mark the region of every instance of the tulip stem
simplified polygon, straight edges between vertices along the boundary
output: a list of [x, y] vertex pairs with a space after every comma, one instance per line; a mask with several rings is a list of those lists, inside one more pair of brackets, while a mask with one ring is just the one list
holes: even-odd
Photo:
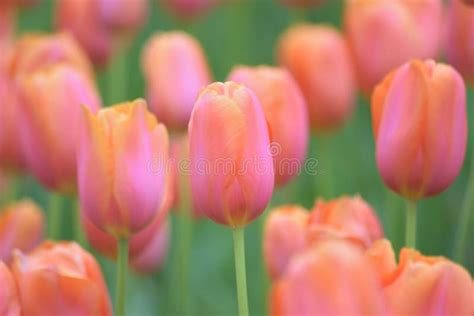
[[60, 236], [62, 220], [62, 212], [61, 207], [62, 201], [61, 196], [55, 193], [51, 192], [49, 195], [48, 206], [48, 237], [53, 240], [58, 240], [62, 236]]
[[468, 178], [468, 183], [463, 203], [458, 225], [459, 229], [457, 230], [456, 237], [454, 252], [454, 258], [457, 262], [462, 263], [464, 259], [465, 246], [467, 239], [468, 229], [470, 221], [470, 216], [473, 210], [474, 190], [474, 156], [471, 160], [470, 171]]
[[117, 49], [116, 53], [111, 62], [107, 71], [107, 105], [112, 105], [116, 103], [127, 101], [128, 94], [127, 93], [127, 84], [126, 80], [127, 72], [127, 56], [125, 47], [119, 46]]
[[239, 312], [239, 316], [248, 316], [249, 312], [248, 307], [247, 286], [246, 281], [245, 253], [244, 228], [235, 228], [233, 231], [234, 249], [235, 263], [236, 275], [237, 291]]
[[178, 252], [179, 256], [177, 273], [178, 271], [179, 289], [178, 297], [180, 298], [178, 311], [184, 314], [188, 314], [188, 302], [189, 286], [188, 282], [189, 278], [189, 264], [190, 246], [192, 231], [192, 215], [189, 209], [190, 206], [185, 195], [180, 202], [180, 214], [178, 214], [179, 226], [179, 239]]
[[406, 222], [405, 232], [406, 236], [406, 246], [411, 248], [416, 249], [416, 217], [417, 207], [416, 202], [408, 200], [407, 201]]
[[126, 283], [126, 279], [128, 271], [128, 261], [129, 243], [128, 239], [124, 238], [118, 238], [118, 255], [117, 264], [116, 287], [116, 307], [115, 311], [117, 316], [125, 316], [125, 303]]
[[82, 248], [86, 248], [87, 244], [84, 232], [82, 228], [81, 215], [81, 208], [79, 199], [76, 199], [75, 203], [76, 203], [75, 213], [74, 216], [75, 221], [74, 230], [75, 228], [74, 234], [75, 240], [79, 243]]

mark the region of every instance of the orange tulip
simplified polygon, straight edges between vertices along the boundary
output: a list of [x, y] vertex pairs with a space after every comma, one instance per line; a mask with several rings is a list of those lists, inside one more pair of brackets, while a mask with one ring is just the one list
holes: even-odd
[[44, 243], [28, 255], [19, 252], [15, 253], [12, 269], [19, 291], [23, 315], [48, 316], [54, 315], [101, 316], [112, 315], [111, 306], [106, 286], [99, 266], [93, 256], [88, 253], [75, 243], [68, 242], [54, 243], [49, 241]]
[[320, 242], [325, 239], [341, 239], [349, 241], [363, 249], [369, 248], [374, 241], [383, 237], [383, 232], [382, 227], [374, 210], [359, 196], [352, 197], [342, 196], [342, 197], [332, 200], [326, 202], [321, 199], [317, 201], [315, 206], [312, 211], [308, 223], [308, 242], [313, 243]]
[[350, 117], [355, 104], [355, 78], [354, 71], [348, 48], [342, 35], [335, 28], [325, 25], [298, 24], [288, 29], [280, 38], [277, 50], [277, 56], [280, 64], [288, 68], [298, 83], [306, 99], [312, 129], [322, 131], [333, 129], [339, 126]]
[[283, 276], [273, 284], [270, 301], [270, 315], [324, 316], [329, 315], [335, 316], [380, 315], [390, 315], [381, 285], [376, 274], [367, 263], [361, 252], [351, 244], [343, 241], [328, 241], [308, 250], [294, 258]]
[[1, 261], [0, 262], [0, 315], [5, 316], [18, 316], [22, 315], [21, 310], [19, 299], [15, 282], [13, 276], [7, 266]]
[[268, 125], [272, 146], [272, 150], [275, 172], [275, 181], [276, 185], [284, 185], [299, 174], [303, 165], [307, 150], [309, 133], [308, 115], [304, 98], [301, 91], [293, 77], [286, 70], [275, 67], [262, 66], [254, 67], [237, 66], [233, 68], [228, 78], [231, 81], [242, 83], [254, 91], [261, 102]]
[[78, 142], [79, 122], [82, 110], [81, 104], [96, 112], [101, 106], [101, 101], [92, 80], [87, 76], [69, 65], [58, 64], [24, 76], [19, 80], [18, 89], [22, 111], [20, 136], [24, 145], [24, 153], [28, 168], [42, 184], [51, 189], [64, 193], [74, 193], [76, 189], [76, 143]]
[[152, 110], [169, 128], [186, 129], [196, 99], [201, 89], [208, 85], [211, 79], [205, 54], [198, 41], [191, 36], [183, 32], [174, 31], [165, 33], [158, 33], [151, 38], [144, 49], [142, 57], [142, 68], [147, 82], [148, 98]]
[[148, 111], [144, 100], [139, 99], [132, 102], [125, 103], [101, 110], [95, 116], [89, 109], [84, 107], [83, 123], [80, 136], [77, 161], [78, 165], [78, 183], [82, 212], [96, 227], [117, 237], [127, 238], [146, 228], [154, 219], [165, 196], [165, 192], [168, 156], [168, 134], [164, 125], [158, 123], [155, 117]]
[[404, 248], [400, 254], [400, 261], [398, 266], [384, 286], [387, 298], [396, 315], [428, 315], [426, 316], [443, 315], [469, 316], [474, 314], [474, 302], [473, 298], [474, 290], [474, 285], [471, 277], [467, 271], [462, 267], [442, 257], [432, 257], [424, 256], [415, 250]]
[[466, 93], [464, 81], [458, 72], [448, 65], [438, 64], [431, 60], [424, 61], [414, 60], [403, 65], [392, 72], [376, 87], [372, 96], [372, 116], [376, 147], [376, 162], [382, 178], [388, 187], [408, 199], [415, 200], [442, 192], [455, 180], [464, 162], [467, 138]]
[[296, 206], [289, 205], [276, 208], [270, 211], [270, 214], [265, 223], [263, 241], [263, 251], [265, 264], [268, 272], [271, 278], [275, 279], [282, 275], [286, 269], [292, 257], [303, 250], [307, 247], [306, 239], [306, 235], [309, 213], [303, 208]]
[[43, 236], [44, 218], [42, 211], [35, 203], [28, 199], [25, 199], [18, 202], [7, 205], [5, 208], [0, 210], [0, 259], [7, 263], [11, 260], [14, 249], [18, 249], [27, 253], [39, 244]]

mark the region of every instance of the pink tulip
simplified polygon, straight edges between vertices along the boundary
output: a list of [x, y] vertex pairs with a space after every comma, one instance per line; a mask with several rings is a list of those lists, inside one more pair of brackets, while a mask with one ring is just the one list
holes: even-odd
[[153, 111], [169, 128], [182, 129], [186, 128], [196, 99], [201, 89], [210, 83], [210, 74], [205, 55], [198, 41], [186, 33], [174, 31], [166, 33], [159, 33], [151, 38], [145, 48], [142, 57], [142, 67], [147, 83], [149, 103]]
[[168, 159], [168, 135], [165, 126], [158, 123], [156, 119], [146, 108], [146, 102], [140, 99], [132, 102], [122, 104], [101, 110], [95, 116], [88, 108], [84, 108], [82, 127], [78, 150], [78, 176], [79, 192], [82, 211], [89, 221], [98, 228], [117, 237], [127, 238], [147, 227], [155, 217], [165, 195], [166, 175], [166, 166]]
[[431, 196], [443, 191], [454, 181], [462, 166], [466, 150], [467, 132], [466, 105], [466, 90], [462, 77], [450, 66], [436, 63], [430, 60], [424, 62], [416, 60], [405, 64], [388, 75], [376, 88], [372, 96], [372, 109], [373, 127], [376, 144], [376, 155], [377, 165], [385, 184], [398, 193], [409, 199], [416, 200], [422, 197]]
[[221, 0], [161, 0], [164, 5], [171, 13], [179, 18], [184, 19], [193, 19], [204, 14], [209, 11], [218, 4]]
[[346, 32], [354, 57], [359, 79], [359, 83], [363, 91], [368, 94], [372, 91], [373, 87], [392, 69], [399, 66], [413, 58], [436, 58], [439, 52], [442, 26], [442, 0], [422, 0], [418, 1], [406, 0], [393, 1], [379, 0], [368, 1], [364, 0], [347, 0], [345, 7], [344, 22]]
[[299, 174], [303, 165], [307, 150], [309, 132], [308, 115], [304, 98], [296, 82], [290, 74], [285, 70], [274, 67], [270, 67], [262, 66], [253, 68], [242, 66], [237, 66], [231, 72], [229, 76], [229, 80], [241, 83], [245, 85], [254, 91], [262, 104], [265, 116], [268, 123], [270, 138], [272, 145], [272, 152], [275, 171], [275, 181], [276, 185], [284, 185]]
[[283, 275], [293, 256], [304, 250], [307, 245], [306, 240], [306, 235], [309, 213], [301, 207], [288, 205], [276, 208], [270, 211], [270, 214], [265, 223], [263, 242], [263, 247], [264, 259], [267, 270], [271, 278], [275, 279]]
[[348, 48], [343, 37], [335, 28], [325, 25], [298, 24], [289, 28], [281, 37], [277, 49], [277, 56], [279, 63], [287, 68], [297, 81], [306, 99], [312, 129], [320, 131], [325, 131], [337, 128], [350, 117], [355, 104], [355, 92], [356, 85], [354, 71]]
[[141, 27], [147, 19], [147, 15], [149, 10], [148, 5], [148, 0], [96, 0], [98, 8], [99, 16], [103, 22], [106, 25], [114, 30], [123, 31], [133, 31]]
[[25, 252], [28, 252], [37, 246], [42, 239], [45, 218], [42, 211], [37, 205], [28, 199], [25, 199], [18, 202], [10, 204], [0, 210], [0, 260], [1, 260], [9, 264], [12, 257], [13, 250], [18, 249]]
[[466, 5], [459, 0], [451, 0], [449, 4], [447, 19], [447, 36], [445, 46], [448, 62], [454, 66], [465, 78], [470, 83], [474, 85], [474, 7]]
[[354, 316], [361, 315], [390, 315], [381, 285], [375, 273], [359, 251], [350, 244], [342, 241], [330, 241], [321, 244], [314, 248], [310, 249], [294, 258], [283, 277], [273, 284], [270, 301], [270, 315], [327, 316], [325, 315], [340, 316], [350, 315]]
[[76, 189], [76, 144], [78, 140], [79, 121], [81, 113], [81, 104], [94, 111], [100, 108], [101, 102], [93, 82], [90, 78], [76, 69], [62, 64], [24, 75], [19, 81], [18, 88], [22, 110], [20, 123], [21, 125], [20, 136], [24, 144], [24, 153], [28, 168], [42, 184], [51, 189], [66, 193], [73, 193]]
[[202, 91], [194, 107], [189, 125], [191, 176], [191, 182], [194, 204], [197, 209], [215, 222], [235, 228], [244, 226], [260, 215], [264, 210], [272, 195], [274, 183], [274, 174], [272, 158], [269, 148], [270, 142], [267, 125], [261, 105], [255, 94], [249, 89], [239, 84], [232, 82], [211, 84]]
[[18, 316], [22, 315], [20, 303], [14, 278], [7, 266], [1, 261], [0, 262], [0, 315], [5, 316]]

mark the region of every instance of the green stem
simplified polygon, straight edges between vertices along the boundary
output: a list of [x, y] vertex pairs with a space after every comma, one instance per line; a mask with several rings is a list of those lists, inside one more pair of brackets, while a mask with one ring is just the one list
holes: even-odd
[[116, 53], [109, 66], [107, 70], [107, 105], [112, 105], [116, 103], [127, 101], [128, 94], [127, 91], [127, 56], [125, 47], [119, 46], [116, 51]]
[[10, 202], [16, 200], [18, 196], [19, 186], [20, 188], [19, 182], [19, 178], [15, 175], [13, 175], [8, 178], [8, 189], [4, 197], [4, 202]]
[[76, 205], [74, 217], [75, 222], [74, 225], [74, 234], [75, 240], [79, 243], [81, 247], [85, 249], [87, 247], [87, 243], [84, 232], [82, 227], [81, 214], [81, 210], [80, 203], [79, 199], [76, 199], [75, 203]]
[[312, 150], [315, 154], [314, 155], [318, 160], [318, 174], [314, 177], [315, 183], [314, 185], [315, 189], [315, 196], [321, 196], [326, 199], [330, 199], [333, 194], [332, 175], [331, 168], [331, 164], [332, 156], [331, 158], [330, 140], [330, 136], [321, 136], [316, 139], [313, 143], [315, 144]]
[[129, 243], [128, 239], [122, 238], [118, 238], [117, 242], [118, 244], [117, 274], [116, 277], [116, 294], [115, 311], [117, 316], [125, 316], [125, 303], [126, 283], [126, 279], [128, 272], [128, 261]]
[[416, 217], [417, 207], [416, 202], [408, 200], [407, 201], [406, 222], [405, 232], [406, 240], [406, 246], [415, 249], [416, 247]]
[[466, 244], [469, 224], [470, 222], [470, 216], [473, 211], [474, 189], [474, 155], [471, 160], [470, 171], [468, 178], [468, 183], [466, 191], [458, 224], [459, 229], [457, 230], [455, 242], [454, 254], [454, 258], [457, 262], [462, 263], [464, 259], [464, 253], [466, 248]]
[[49, 193], [48, 210], [48, 237], [53, 240], [59, 240], [61, 236], [62, 216], [62, 208], [61, 210], [62, 202], [62, 197], [54, 192]]
[[192, 215], [189, 209], [190, 206], [187, 198], [181, 199], [180, 208], [180, 212], [178, 215], [178, 229], [179, 237], [178, 252], [179, 260], [178, 258], [177, 280], [179, 280], [177, 297], [180, 301], [177, 305], [180, 314], [187, 314], [189, 310], [189, 304], [188, 300], [189, 296], [189, 272], [190, 250], [192, 231]]
[[239, 316], [249, 316], [248, 303], [247, 290], [246, 279], [245, 252], [244, 228], [235, 228], [233, 231], [234, 248], [235, 264], [236, 273], [237, 291], [239, 312]]

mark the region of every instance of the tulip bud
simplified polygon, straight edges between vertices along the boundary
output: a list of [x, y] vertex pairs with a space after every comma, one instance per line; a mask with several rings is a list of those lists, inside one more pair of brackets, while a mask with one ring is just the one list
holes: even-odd
[[274, 173], [272, 159], [269, 147], [270, 143], [267, 125], [261, 105], [255, 94], [249, 89], [239, 84], [232, 82], [214, 83], [205, 88], [196, 101], [189, 125], [191, 178], [191, 183], [194, 205], [197, 209], [215, 222], [235, 228], [244, 226], [252, 221], [263, 212], [272, 195], [274, 183]]
[[[449, 4], [447, 19], [447, 28], [445, 48], [448, 62], [454, 66], [465, 78], [467, 82], [474, 85], [474, 6], [468, 6], [460, 1], [458, 0], [451, 0]], [[474, 5], [474, 0], [471, 4]]]
[[315, 6], [320, 5], [325, 2], [323, 1], [325, 0], [280, 0], [281, 3], [289, 7], [300, 8], [309, 8]]
[[99, 111], [97, 115], [92, 114], [89, 109], [84, 108], [84, 112], [78, 151], [78, 183], [82, 212], [96, 227], [117, 237], [127, 238], [143, 229], [151, 223], [163, 201], [166, 182], [166, 166], [168, 159], [168, 135], [165, 126], [158, 123], [156, 119], [146, 108], [146, 102], [140, 99], [132, 102], [122, 104]]
[[50, 35], [42, 34], [30, 34], [22, 36], [15, 45], [15, 49], [10, 68], [11, 75], [17, 78], [23, 75], [27, 74], [59, 64], [67, 64], [75, 68], [91, 78], [95, 76], [90, 62], [84, 52], [71, 35], [67, 33], [61, 32]]
[[261, 102], [268, 125], [272, 148], [271, 149], [275, 172], [275, 181], [276, 185], [283, 185], [299, 174], [305, 159], [307, 149], [309, 132], [308, 119], [308, 115], [304, 98], [296, 82], [290, 74], [285, 70], [274, 67], [268, 67], [262, 66], [253, 68], [249, 67], [239, 66], [233, 69], [229, 76], [229, 80], [241, 83], [253, 90]]
[[270, 307], [270, 315], [309, 315], [313, 316], [338, 315], [389, 315], [382, 288], [375, 273], [366, 262], [362, 254], [350, 244], [342, 241], [329, 241], [310, 249], [294, 258], [283, 277], [275, 283], [272, 288]]
[[188, 19], [194, 19], [204, 14], [209, 11], [218, 4], [221, 0], [161, 0], [163, 4], [171, 13], [179, 18], [187, 20]]
[[28, 168], [42, 184], [51, 189], [66, 193], [75, 192], [76, 180], [76, 145], [78, 138], [79, 121], [81, 113], [81, 104], [94, 111], [100, 108], [101, 102], [98, 94], [91, 79], [75, 69], [67, 65], [57, 65], [25, 76], [19, 81], [18, 88], [22, 110], [22, 121], [21, 138], [24, 143], [24, 153]]
[[306, 248], [306, 232], [309, 214], [304, 208], [289, 205], [276, 208], [272, 210], [265, 223], [263, 241], [264, 260], [269, 274], [272, 279], [276, 279], [282, 275], [289, 264], [291, 258]]
[[279, 41], [277, 52], [279, 63], [288, 68], [298, 83], [306, 99], [312, 129], [321, 131], [333, 129], [339, 126], [350, 117], [355, 104], [355, 76], [348, 48], [343, 37], [335, 28], [324, 25], [299, 24], [292, 27], [283, 34]]
[[19, 251], [15, 253], [12, 269], [19, 291], [23, 315], [47, 316], [52, 315], [112, 315], [111, 306], [106, 286], [99, 266], [93, 256], [88, 253], [75, 243], [71, 242], [54, 243], [50, 242], [45, 242], [27, 256]]
[[0, 262], [0, 315], [5, 316], [21, 316], [21, 309], [19, 299], [15, 282], [13, 276], [7, 266], [1, 261]]
[[115, 30], [122, 31], [133, 31], [141, 27], [147, 19], [148, 7], [148, 0], [96, 0], [100, 17], [107, 26]]
[[412, 249], [404, 248], [400, 254], [400, 261], [398, 266], [384, 286], [385, 293], [389, 303], [393, 310], [395, 315], [447, 315], [468, 316], [473, 314], [474, 310], [474, 301], [473, 299], [474, 287], [470, 274], [462, 267], [442, 257], [427, 257]]
[[329, 239], [340, 239], [348, 241], [364, 249], [369, 248], [373, 242], [383, 237], [383, 230], [375, 211], [359, 196], [351, 197], [344, 196], [327, 202], [321, 199], [317, 201], [308, 221], [308, 242], [314, 243]]
[[392, 69], [399, 66], [413, 58], [437, 58], [440, 44], [440, 36], [442, 28], [442, 0], [421, 0], [417, 1], [405, 0], [396, 1], [374, 0], [370, 1], [362, 0], [346, 0], [344, 19], [345, 28], [349, 43], [353, 54], [361, 88], [366, 93], [370, 93], [375, 85]]
[[43, 236], [44, 218], [42, 211], [35, 203], [28, 199], [25, 199], [18, 202], [7, 205], [4, 209], [0, 210], [0, 260], [9, 263], [14, 249], [18, 249], [25, 252], [28, 252], [37, 246], [40, 242]]
[[200, 90], [210, 83], [210, 75], [205, 55], [198, 41], [186, 33], [174, 31], [176, 32], [159, 33], [151, 38], [145, 48], [142, 57], [142, 67], [147, 83], [148, 97], [152, 111], [170, 128], [181, 129], [186, 128], [197, 96]]
[[467, 133], [466, 110], [466, 92], [464, 83], [460, 75], [450, 66], [436, 63], [430, 60], [424, 62], [417, 60], [405, 64], [388, 75], [376, 88], [372, 96], [372, 110], [373, 128], [375, 137], [377, 166], [386, 185], [408, 199], [416, 200], [422, 197], [434, 195], [446, 189], [454, 180], [462, 167], [466, 149]]

